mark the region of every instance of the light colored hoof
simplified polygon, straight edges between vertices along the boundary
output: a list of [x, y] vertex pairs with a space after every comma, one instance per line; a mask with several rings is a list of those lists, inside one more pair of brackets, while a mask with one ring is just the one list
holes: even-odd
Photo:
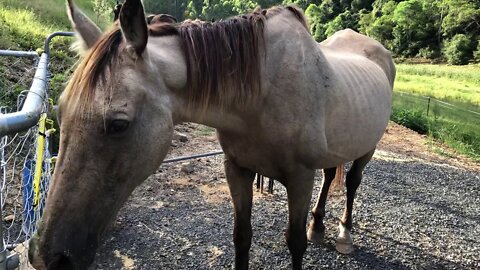
[[347, 255], [352, 253], [354, 250], [353, 245], [353, 241], [350, 233], [348, 229], [341, 223], [339, 225], [339, 233], [336, 244], [336, 249], [339, 253]]
[[337, 240], [336, 246], [336, 250], [340, 253], [345, 255], [349, 255], [350, 254], [354, 251], [353, 244], [354, 243], [342, 243]]
[[324, 237], [324, 232], [317, 232], [312, 229], [312, 226], [309, 226], [307, 233], [307, 239], [315, 244], [317, 244], [319, 245], [323, 243]]

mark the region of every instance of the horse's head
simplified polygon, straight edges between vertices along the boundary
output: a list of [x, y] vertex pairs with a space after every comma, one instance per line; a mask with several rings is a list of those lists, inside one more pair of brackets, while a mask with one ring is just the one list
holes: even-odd
[[[183, 56], [170, 54], [159, 63], [159, 54], [150, 53], [147, 47], [148, 31], [141, 0], [127, 0], [121, 10], [118, 24], [110, 31], [104, 34], [82, 13], [69, 1], [68, 11], [74, 27], [87, 48], [60, 100], [59, 106], [60, 136], [60, 151], [49, 193], [45, 211], [36, 236], [31, 240], [29, 259], [37, 269], [86, 269], [93, 259], [101, 235], [136, 186], [144, 180], [159, 167], [170, 146], [175, 115], [172, 111], [173, 99], [169, 93], [175, 88], [181, 88], [186, 80], [186, 72], [180, 65]], [[173, 76], [171, 72], [177, 72], [179, 76]]]

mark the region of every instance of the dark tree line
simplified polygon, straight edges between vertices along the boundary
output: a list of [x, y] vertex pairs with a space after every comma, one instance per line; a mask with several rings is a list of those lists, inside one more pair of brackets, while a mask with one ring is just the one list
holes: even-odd
[[480, 1], [476, 0], [315, 0], [311, 1], [299, 0], [162, 0], [143, 0], [148, 13], [166, 13], [174, 15], [179, 21], [188, 18], [199, 18], [205, 20], [216, 20], [247, 12], [258, 6], [269, 7], [274, 5], [294, 3], [304, 9], [310, 20], [311, 33], [317, 41], [323, 40], [337, 31], [348, 27], [363, 33], [374, 38], [383, 44], [397, 56], [406, 57], [443, 58], [452, 64], [465, 64], [471, 61], [480, 62]]

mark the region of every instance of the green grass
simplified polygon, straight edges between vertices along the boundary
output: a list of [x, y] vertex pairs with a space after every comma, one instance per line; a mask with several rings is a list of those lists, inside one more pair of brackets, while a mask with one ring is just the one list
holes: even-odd
[[[31, 11], [36, 14], [37, 20], [44, 24], [53, 25], [64, 28], [60, 30], [67, 30], [66, 27], [71, 30], [66, 11], [66, 0], [0, 0], [0, 5], [15, 9]], [[96, 23], [102, 27], [108, 25], [108, 23], [103, 16], [97, 16], [94, 11], [94, 0], [74, 0], [75, 4], [79, 7]], [[115, 1], [110, 1], [113, 9]]]
[[466, 106], [470, 109], [480, 111], [480, 65], [455, 66], [420, 64], [416, 65], [406, 64], [397, 64], [397, 75], [395, 83], [395, 90], [426, 96], [432, 97], [452, 103], [457, 103]]
[[[480, 161], [480, 115], [473, 112], [480, 112], [480, 65], [455, 66], [423, 64], [397, 64], [397, 75], [394, 90], [392, 120], [396, 122], [423, 134], [427, 134], [433, 138], [446, 144], [460, 152]], [[455, 108], [437, 101], [444, 101], [456, 106]], [[402, 94], [403, 91], [410, 94]]]
[[12, 8], [0, 7], [0, 20], [2, 37], [0, 40], [0, 48], [7, 48], [30, 49], [35, 49], [42, 46], [41, 40], [42, 42], [49, 33], [55, 32], [55, 28], [50, 25], [37, 21], [35, 24], [30, 22], [37, 20], [33, 11]]
[[421, 96], [417, 96], [408, 94], [403, 94], [396, 92], [393, 99], [393, 110], [391, 118], [394, 122], [398, 123], [422, 134], [427, 134], [431, 137], [444, 143], [461, 153], [466, 155], [480, 162], [480, 115], [465, 110], [460, 107], [458, 108], [447, 106], [442, 103], [432, 99], [428, 109], [428, 99]]
[[[21, 50], [33, 50], [39, 52], [43, 51], [44, 42], [46, 37], [54, 31], [73, 31], [67, 15], [65, 0], [0, 0], [0, 49]], [[15, 58], [0, 57], [0, 105], [8, 105], [15, 104], [17, 95], [21, 91], [29, 88], [31, 80], [24, 80], [22, 76], [33, 76], [22, 71], [31, 70], [33, 63]], [[64, 88], [64, 84], [70, 74], [76, 60], [76, 53], [70, 51], [69, 47], [73, 40], [72, 38], [57, 38], [51, 42], [51, 60], [49, 68], [54, 77], [51, 81], [51, 95], [55, 99]], [[97, 15], [94, 11], [94, 0], [75, 0], [76, 4], [93, 20], [103, 29], [111, 23], [108, 14]], [[109, 0], [113, 9], [115, 1]]]
[[[35, 50], [42, 47], [45, 37], [49, 34], [55, 31], [73, 31], [66, 12], [66, 1], [62, 0], [0, 0], [0, 49]], [[93, 0], [76, 0], [75, 3], [94, 21], [103, 28], [110, 24], [106, 16], [97, 16], [93, 10]]]

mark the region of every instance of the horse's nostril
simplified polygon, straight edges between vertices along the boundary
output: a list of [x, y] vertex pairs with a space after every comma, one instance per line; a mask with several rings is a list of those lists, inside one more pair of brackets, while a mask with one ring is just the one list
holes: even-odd
[[50, 270], [73, 270], [75, 269], [74, 265], [72, 261], [69, 257], [64, 254], [60, 254], [62, 253], [55, 255], [52, 260], [49, 264], [47, 268]]

